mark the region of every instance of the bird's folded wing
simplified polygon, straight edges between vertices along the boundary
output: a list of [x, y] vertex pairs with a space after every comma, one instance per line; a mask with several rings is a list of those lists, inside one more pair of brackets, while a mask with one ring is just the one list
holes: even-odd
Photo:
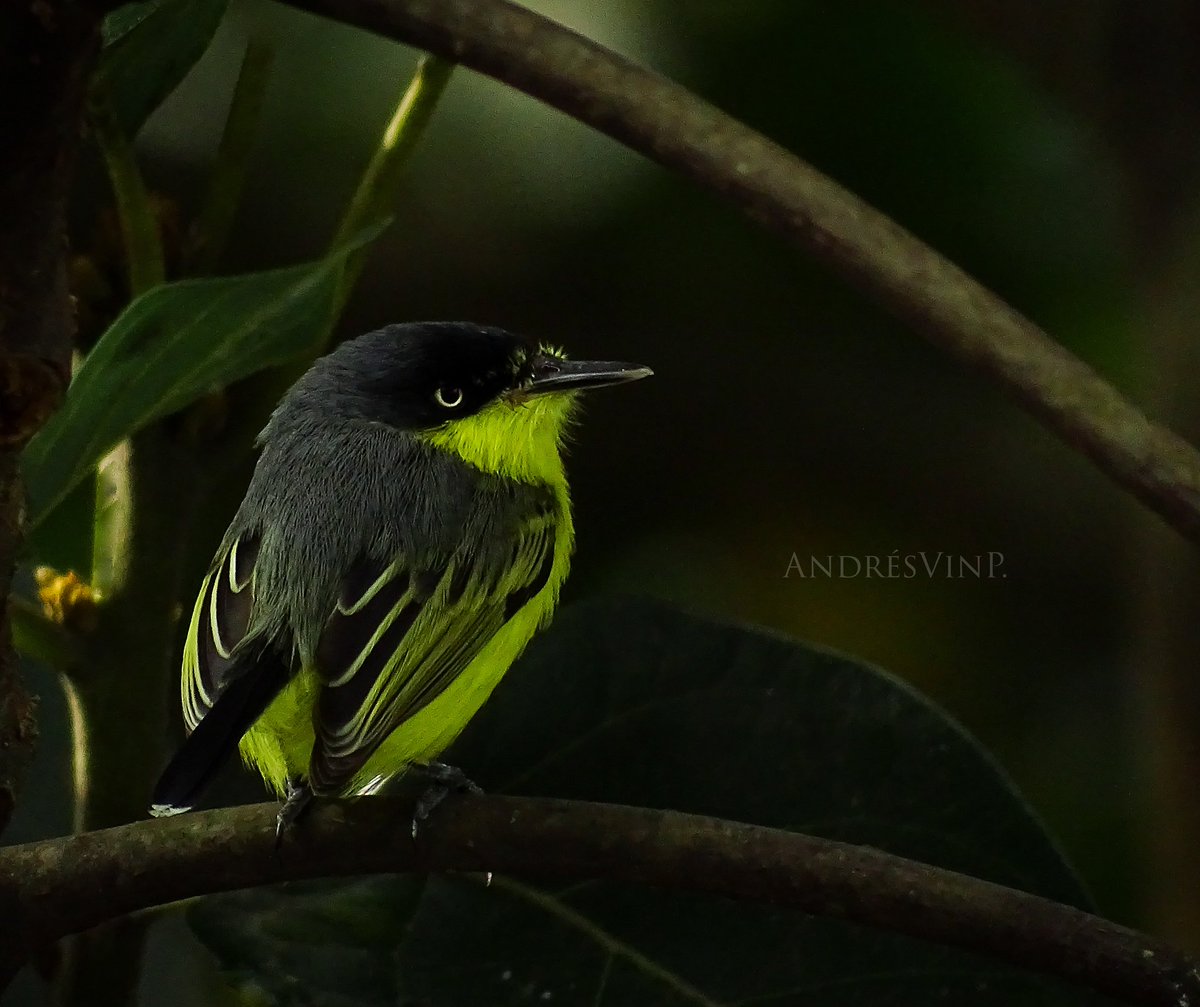
[[247, 636], [254, 605], [254, 566], [258, 551], [258, 540], [249, 537], [233, 540], [217, 558], [201, 586], [185, 644], [181, 684], [184, 718], [189, 736], [162, 773], [155, 788], [150, 811], [158, 817], [189, 810], [227, 757], [235, 751], [243, 734], [262, 713], [287, 682], [292, 668], [278, 648]]
[[462, 549], [438, 569], [420, 569], [403, 556], [386, 565], [360, 558], [345, 578], [341, 597], [320, 638], [316, 655], [316, 668], [326, 683], [320, 694], [315, 718], [316, 740], [310, 767], [310, 783], [318, 793], [340, 792], [391, 732], [435, 699], [470, 664], [490, 638], [548, 583], [554, 561], [555, 527], [553, 516], [541, 513], [528, 519], [515, 539], [506, 563], [488, 562]]
[[212, 707], [231, 679], [251, 665], [239, 660], [254, 606], [254, 569], [259, 543], [255, 536], [234, 539], [217, 559], [202, 583], [184, 646], [182, 677], [182, 706], [187, 731], [192, 732]]

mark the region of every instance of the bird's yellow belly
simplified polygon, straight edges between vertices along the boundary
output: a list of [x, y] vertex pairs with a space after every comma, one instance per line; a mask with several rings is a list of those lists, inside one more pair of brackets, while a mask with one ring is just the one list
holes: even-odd
[[[557, 603], [561, 585], [568, 572], [571, 547], [571, 531], [569, 516], [557, 534], [554, 564], [546, 586], [501, 627], [466, 668], [439, 696], [403, 723], [387, 737], [347, 787], [346, 794], [357, 794], [400, 772], [411, 763], [432, 761], [459, 736], [536, 632], [548, 621]], [[289, 683], [240, 741], [242, 759], [261, 774], [265, 782], [282, 798], [288, 780], [306, 778], [315, 737], [312, 716], [322, 682], [314, 671], [306, 667]]]

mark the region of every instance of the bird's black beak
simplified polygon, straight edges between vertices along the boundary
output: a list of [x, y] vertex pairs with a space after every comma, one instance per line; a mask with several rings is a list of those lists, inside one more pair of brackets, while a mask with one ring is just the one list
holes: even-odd
[[534, 379], [524, 390], [528, 394], [581, 390], [636, 381], [652, 375], [653, 371], [649, 367], [629, 363], [606, 361], [584, 361], [570, 360], [544, 355], [534, 360]]

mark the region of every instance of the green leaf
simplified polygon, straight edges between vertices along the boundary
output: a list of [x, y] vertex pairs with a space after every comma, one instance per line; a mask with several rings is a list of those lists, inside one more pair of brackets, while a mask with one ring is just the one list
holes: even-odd
[[104, 45], [93, 84], [109, 95], [126, 136], [133, 137], [150, 114], [178, 85], [207, 48], [224, 15], [229, 0], [150, 0], [142, 3], [128, 4], [109, 14], [103, 24]]
[[99, 340], [72, 381], [64, 406], [29, 444], [22, 462], [30, 501], [29, 522], [33, 527], [55, 508], [114, 445], [154, 420], [178, 410], [201, 396], [270, 366], [275, 366], [319, 343], [327, 330], [345, 257], [379, 234], [385, 225], [381, 223], [325, 259], [296, 267], [237, 277], [185, 281], [157, 287], [131, 303]]
[[[867, 664], [755, 630], [718, 624], [655, 603], [608, 600], [567, 609], [515, 667], [448, 758], [490, 791], [598, 800], [690, 811], [776, 826], [875, 846], [1083, 907], [1088, 898], [1043, 827], [993, 760], [961, 728], [904, 684]], [[490, 888], [472, 879], [429, 878], [405, 927], [396, 931], [396, 953], [370, 957], [371, 974], [396, 980], [399, 1003], [629, 1007], [670, 1004], [870, 1005], [1102, 1003], [1090, 994], [959, 951], [777, 908], [593, 882], [541, 887], [497, 877]], [[273, 962], [298, 959], [286, 942], [266, 933], [240, 943], [235, 959], [205, 938], [222, 960], [261, 988], [279, 988]], [[271, 891], [255, 892], [257, 919], [284, 912], [305, 933], [324, 919], [321, 902], [272, 904]], [[316, 959], [290, 974], [319, 1003], [336, 982]], [[202, 912], [233, 927], [245, 904], [212, 898]]]
[[195, 933], [218, 956], [228, 977], [238, 986], [254, 989], [271, 1003], [299, 1007], [390, 1007], [397, 1003], [398, 939], [424, 884], [414, 875], [296, 883], [251, 890], [196, 903], [187, 914]]

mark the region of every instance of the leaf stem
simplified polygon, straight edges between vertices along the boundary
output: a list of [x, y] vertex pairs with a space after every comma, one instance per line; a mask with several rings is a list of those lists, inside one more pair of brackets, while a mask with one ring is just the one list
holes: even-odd
[[115, 199], [128, 261], [128, 271], [131, 297], [136, 297], [165, 280], [164, 256], [158, 224], [131, 142], [121, 125], [109, 96], [101, 90], [94, 90], [89, 101], [89, 117], [108, 172]]
[[[408, 161], [423, 135], [454, 68], [455, 62], [426, 54], [422, 57], [396, 106], [377, 147], [342, 217], [331, 243], [331, 253], [360, 242], [364, 233], [374, 234], [387, 220], [389, 207]], [[327, 347], [335, 326], [365, 265], [367, 250], [365, 245], [352, 248], [343, 263], [326, 328], [319, 339], [306, 353], [263, 377], [257, 384], [253, 398], [260, 405], [245, 411], [232, 435], [233, 443], [247, 444], [262, 426], [266, 415], [287, 389]]]
[[[332, 249], [341, 247], [365, 227], [386, 217], [404, 169], [423, 134], [456, 64], [435, 56], [423, 55], [412, 78], [402, 95], [341, 221], [331, 244]], [[335, 309], [335, 318], [347, 299], [359, 276], [365, 262], [365, 251], [353, 253], [346, 261]]]
[[194, 222], [192, 236], [193, 244], [185, 268], [187, 275], [206, 275], [212, 272], [225, 248], [244, 186], [274, 57], [274, 48], [262, 39], [252, 38], [247, 45], [231, 100], [222, 137], [209, 181], [205, 201]]

